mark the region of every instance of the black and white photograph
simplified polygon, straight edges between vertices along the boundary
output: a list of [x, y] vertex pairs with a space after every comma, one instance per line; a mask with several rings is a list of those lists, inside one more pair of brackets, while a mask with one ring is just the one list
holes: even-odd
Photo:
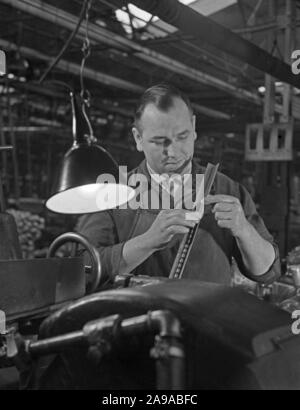
[[86, 404], [98, 407], [200, 406], [203, 391], [300, 390], [300, 138], [300, 19], [300, 0], [0, 0], [0, 391], [95, 391]]

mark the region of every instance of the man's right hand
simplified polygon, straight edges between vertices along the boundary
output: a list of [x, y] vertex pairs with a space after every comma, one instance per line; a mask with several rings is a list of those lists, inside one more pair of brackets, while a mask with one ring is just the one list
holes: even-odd
[[189, 228], [194, 228], [196, 221], [186, 219], [186, 214], [191, 213], [185, 210], [177, 209], [175, 210], [162, 210], [158, 215], [150, 228], [143, 235], [146, 239], [148, 244], [153, 250], [157, 250], [165, 248], [171, 241], [176, 234], [185, 234], [189, 232]]

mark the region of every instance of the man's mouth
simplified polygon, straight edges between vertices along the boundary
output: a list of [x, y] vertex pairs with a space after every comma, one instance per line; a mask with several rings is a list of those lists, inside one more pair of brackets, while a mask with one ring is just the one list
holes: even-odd
[[180, 163], [180, 160], [166, 160], [165, 163], [165, 165], [174, 165], [178, 164], [179, 161]]
[[180, 174], [187, 166], [191, 161], [192, 159], [192, 157], [185, 159], [178, 159], [177, 161], [173, 159], [167, 160], [165, 161], [164, 166], [172, 167], [173, 169], [175, 166], [175, 171]]

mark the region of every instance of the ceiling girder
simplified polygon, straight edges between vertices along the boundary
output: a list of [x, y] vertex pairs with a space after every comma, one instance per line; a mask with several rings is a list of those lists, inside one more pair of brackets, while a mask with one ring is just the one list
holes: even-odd
[[[247, 101], [260, 106], [263, 104], [261, 97], [257, 94], [236, 86], [204, 72], [198, 69], [194, 69], [179, 61], [173, 59], [117, 34], [90, 22], [89, 27], [89, 36], [91, 40], [97, 41], [128, 52], [134, 52], [135, 57], [147, 62], [183, 76], [197, 82], [198, 83], [214, 87], [233, 96]], [[71, 14], [47, 4], [39, 0], [0, 0], [0, 3], [4, 3], [30, 14], [31, 14], [65, 28], [72, 30], [76, 25], [78, 18]], [[80, 38], [84, 33], [83, 26], [78, 33]]]
[[[175, 26], [183, 32], [203, 41], [254, 67], [259, 70], [295, 87], [299, 87], [299, 80], [292, 72], [290, 66], [283, 61], [273, 56], [266, 51], [209, 18], [202, 15], [191, 8], [182, 4], [177, 0], [129, 0], [138, 7], [148, 12], [157, 16], [169, 24]], [[128, 1], [123, 0], [125, 5]]]

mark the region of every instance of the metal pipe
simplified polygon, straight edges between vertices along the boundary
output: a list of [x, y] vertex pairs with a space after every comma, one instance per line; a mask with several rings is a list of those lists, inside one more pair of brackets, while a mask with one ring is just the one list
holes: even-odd
[[[23, 133], [28, 132], [32, 133], [33, 132], [48, 132], [49, 130], [53, 130], [52, 131], [54, 130], [48, 127], [28, 126], [17, 126], [13, 128], [15, 133], [19, 132]], [[2, 130], [4, 132], [9, 132], [11, 131], [10, 127], [5, 126]], [[4, 148], [0, 146], [0, 151]], [[13, 148], [8, 148], [11, 149]]]
[[[283, 23], [279, 20], [280, 21], [266, 23], [264, 24], [260, 24], [250, 27], [234, 29], [232, 31], [237, 34], [244, 34], [257, 32], [264, 31], [272, 29], [277, 30], [285, 30], [285, 24]], [[300, 26], [300, 21], [299, 19], [295, 21], [295, 26], [298, 27]]]
[[[184, 33], [192, 35], [198, 39], [203, 41], [254, 67], [263, 72], [267, 73], [280, 80], [296, 87], [299, 87], [299, 81], [297, 77], [293, 75], [290, 66], [254, 44], [248, 41], [219, 24], [195, 11], [191, 8], [182, 4], [177, 0], [132, 0], [132, 3], [152, 14], [157, 16], [169, 24], [175, 26]], [[129, 1], [123, 0], [124, 4]]]
[[[8, 161], [6, 149], [2, 150], [1, 151], [2, 167], [0, 174], [0, 179], [3, 181], [0, 181], [0, 200], [2, 197], [2, 204], [0, 204], [2, 210], [5, 209], [5, 204], [3, 203], [4, 199], [3, 187], [5, 186], [5, 187], [8, 193], [9, 191], [9, 181], [7, 176], [8, 172], [8, 166], [7, 168]], [[4, 147], [7, 145], [6, 138], [4, 132], [3, 111], [0, 106], [0, 139], [2, 147]], [[13, 150], [13, 145], [9, 145], [11, 151], [12, 148]]]
[[183, 344], [181, 343], [182, 337], [180, 322], [171, 312], [160, 310], [158, 311], [151, 311], [147, 314], [122, 320], [119, 315], [115, 315], [99, 320], [91, 322], [84, 326], [84, 332], [88, 337], [90, 342], [95, 342], [105, 335], [109, 337], [117, 337], [119, 332], [123, 335], [129, 336], [144, 333], [150, 331], [157, 334], [154, 347], [151, 351], [151, 357], [156, 360], [157, 386], [158, 390], [175, 390], [184, 389], [185, 383], [185, 356]]
[[[27, 83], [16, 81], [9, 80], [9, 84], [17, 89], [26, 90], [30, 92], [38, 94], [52, 97], [65, 100], [66, 98], [66, 94], [51, 89], [41, 88], [40, 84], [34, 83]], [[98, 109], [119, 114], [125, 117], [133, 118], [134, 114], [134, 110], [128, 110], [119, 106], [115, 106], [111, 101], [107, 101], [99, 102], [99, 99], [93, 98], [93, 108], [97, 110]], [[29, 105], [38, 110], [43, 111], [49, 113], [50, 108], [44, 105], [31, 102], [29, 102]], [[22, 127], [15, 127], [15, 132], [21, 131]], [[32, 127], [34, 128], [27, 131], [33, 131], [34, 133], [36, 127]], [[2, 130], [7, 131], [7, 127], [2, 127]], [[223, 113], [217, 111], [221, 116]], [[0, 77], [0, 84], [2, 83]], [[26, 126], [25, 129], [23, 131], [27, 130]], [[49, 82], [50, 85], [53, 82]], [[203, 107], [204, 109], [207, 107]], [[1, 125], [0, 128], [1, 131]]]
[[258, 32], [263, 31], [273, 30], [278, 29], [284, 29], [284, 27], [282, 26], [278, 26], [278, 23], [276, 22], [271, 22], [269, 23], [261, 24], [249, 27], [234, 29], [232, 31], [237, 34], [245, 34]]
[[155, 343], [154, 347], [151, 351], [151, 355], [156, 361], [157, 383], [157, 390], [181, 390], [185, 388], [185, 354], [182, 339], [181, 326], [179, 321], [170, 311], [156, 311], [148, 313], [150, 326], [159, 333], [158, 334], [155, 339]]
[[156, 359], [156, 373], [157, 377], [156, 384], [158, 390], [184, 390], [186, 382], [185, 377], [185, 361], [183, 345], [174, 338], [162, 338], [158, 336], [155, 341], [155, 345], [151, 352], [152, 357]]
[[[11, 145], [6, 145], [4, 146], [0, 146], [0, 151], [9, 151], [13, 150], [13, 146]], [[5, 130], [5, 126], [3, 130], [4, 132]], [[10, 130], [9, 126], [8, 128], [7, 126], [8, 130]]]
[[193, 103], [192, 106], [195, 111], [199, 113], [213, 118], [227, 120], [231, 120], [232, 118], [232, 116], [226, 113], [221, 112], [207, 107], [202, 106], [198, 104]]
[[[182, 63], [141, 45], [95, 24], [89, 24], [89, 36], [91, 40], [103, 43], [122, 50], [126, 52], [131, 51], [135, 51], [135, 56], [142, 60], [176, 73], [188, 78], [199, 83], [212, 86], [239, 98], [260, 106], [262, 105], [262, 101], [259, 95], [241, 88], [235, 86], [213, 76], [198, 70], [192, 68]], [[42, 18], [52, 23], [71, 30], [75, 25], [78, 18], [64, 11], [37, 0], [0, 0], [3, 3], [11, 6], [40, 18]], [[79, 31], [79, 36], [83, 37], [83, 27]], [[141, 1], [139, 7], [143, 8], [143, 1]]]
[[80, 346], [84, 346], [88, 344], [82, 331], [73, 332], [59, 336], [37, 341], [38, 342], [30, 342], [26, 347], [27, 352], [33, 356], [48, 355], [46, 354], [56, 353], [70, 347]]
[[14, 193], [17, 204], [18, 203], [20, 196], [19, 174], [19, 165], [16, 145], [17, 145], [15, 132], [14, 131], [14, 121], [13, 114], [12, 110], [11, 97], [9, 93], [7, 93], [6, 98], [8, 117], [8, 126], [10, 129], [10, 140], [12, 147], [13, 145], [12, 156], [13, 167], [14, 183]]
[[[151, 351], [151, 357], [156, 358], [157, 378], [157, 387], [160, 389], [168, 389], [175, 390], [184, 388], [185, 376], [185, 355], [182, 340], [181, 326], [179, 320], [171, 312], [162, 310], [158, 311], [151, 311], [147, 314], [122, 320], [120, 315], [114, 315], [89, 322], [84, 326], [82, 331], [77, 331], [35, 342], [30, 342], [25, 345], [26, 352], [33, 356], [44, 355], [61, 351], [67, 348], [77, 346], [98, 346], [99, 350], [98, 355], [94, 356], [95, 359], [101, 359], [103, 355], [110, 350], [110, 342], [121, 334], [129, 336], [151, 331], [157, 334], [154, 347]], [[92, 353], [95, 355], [95, 348]]]
[[[108, 74], [97, 71], [89, 68], [85, 68], [84, 73], [85, 77], [97, 82], [104, 84], [108, 86], [113, 86], [117, 88], [128, 90], [139, 94], [144, 91], [144, 88], [125, 80], [112, 76]], [[14, 43], [1, 39], [0, 40], [0, 46], [7, 50], [13, 49], [14, 50], [19, 50], [19, 52], [25, 56], [30, 57], [37, 58], [37, 59], [50, 62], [53, 58], [40, 52], [23, 46], [19, 47]], [[60, 60], [56, 66], [63, 71], [79, 76], [80, 74], [80, 65], [75, 63], [70, 62], [65, 60]]]

